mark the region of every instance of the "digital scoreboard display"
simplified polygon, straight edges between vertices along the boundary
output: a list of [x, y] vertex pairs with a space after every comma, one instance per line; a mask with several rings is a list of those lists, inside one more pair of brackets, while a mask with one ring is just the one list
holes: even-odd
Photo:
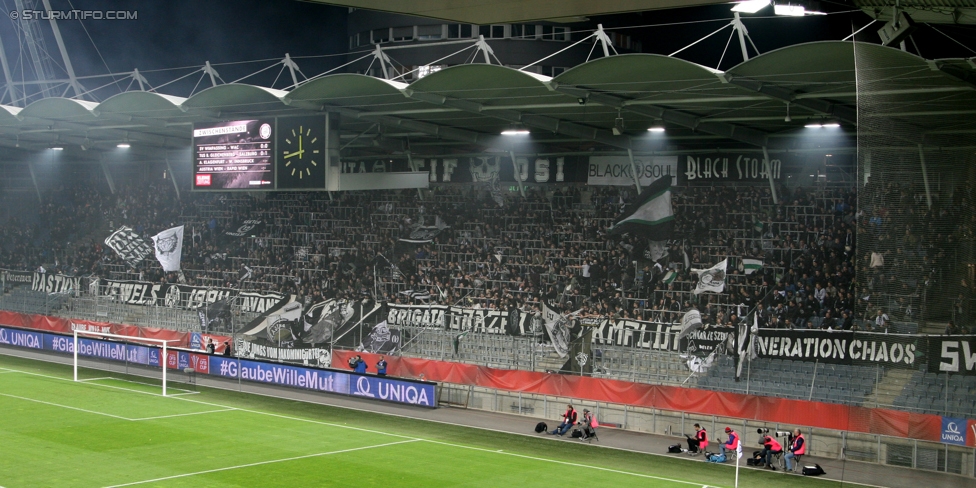
[[193, 173], [193, 190], [269, 190], [275, 188], [274, 126], [276, 122], [272, 119], [265, 120], [241, 120], [216, 123], [195, 125], [193, 131], [194, 164]]

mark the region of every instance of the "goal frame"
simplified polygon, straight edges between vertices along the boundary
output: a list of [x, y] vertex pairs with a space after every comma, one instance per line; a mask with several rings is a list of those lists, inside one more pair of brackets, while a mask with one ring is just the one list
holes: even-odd
[[177, 342], [181, 342], [178, 340], [166, 340], [124, 335], [92, 331], [73, 329], [73, 381], [78, 383], [78, 343], [79, 335], [121, 339], [127, 342], [140, 342], [161, 343], [162, 354], [159, 361], [162, 369], [162, 396], [167, 396], [167, 355], [168, 343]]

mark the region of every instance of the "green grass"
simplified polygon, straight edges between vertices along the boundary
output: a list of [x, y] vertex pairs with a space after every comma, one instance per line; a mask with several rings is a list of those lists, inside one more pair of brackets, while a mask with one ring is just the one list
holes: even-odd
[[[0, 484], [4, 487], [100, 487], [121, 485], [211, 487], [263, 486], [422, 487], [456, 486], [513, 487], [556, 486], [670, 487], [733, 486], [733, 470], [728, 467], [553, 440], [544, 437], [521, 436], [201, 387], [198, 394], [171, 388], [172, 397], [160, 397], [160, 387], [149, 380], [90, 370], [80, 372], [84, 382], [72, 383], [70, 367], [0, 356]], [[739, 486], [764, 486], [786, 482], [781, 474], [742, 469]], [[788, 478], [790, 487], [833, 487], [837, 483], [797, 476]]]

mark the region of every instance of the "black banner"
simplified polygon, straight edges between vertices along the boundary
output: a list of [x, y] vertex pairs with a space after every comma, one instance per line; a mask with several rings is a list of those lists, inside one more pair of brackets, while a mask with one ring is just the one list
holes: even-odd
[[131, 281], [105, 280], [100, 293], [121, 303], [136, 305], [159, 306], [196, 310], [219, 301], [240, 298], [239, 303], [243, 313], [263, 313], [289, 299], [288, 295], [272, 292], [241, 291], [227, 288], [213, 288], [175, 284], [158, 284], [149, 282]]
[[920, 351], [917, 343], [926, 339], [918, 336], [842, 331], [789, 330], [785, 329], [760, 329], [755, 340], [755, 351], [759, 358], [774, 358], [834, 364], [873, 365], [911, 369], [916, 369]]
[[677, 334], [680, 330], [680, 324], [649, 322], [626, 319], [618, 319], [606, 321], [593, 329], [593, 344], [599, 345], [633, 347], [641, 349], [678, 351]]
[[[43, 273], [36, 273], [31, 274], [31, 290], [52, 294], [59, 293], [78, 292], [81, 288], [81, 278], [57, 274]], [[22, 277], [18, 274], [13, 276], [19, 279]]]
[[265, 230], [265, 224], [260, 220], [245, 220], [233, 226], [232, 230], [225, 232], [225, 236], [240, 238], [248, 236], [259, 235]]
[[959, 374], [971, 376], [976, 376], [976, 335], [967, 335], [963, 336], [928, 336], [928, 373], [940, 373]]
[[682, 353], [693, 355], [700, 357], [706, 357], [715, 352], [719, 354], [731, 353], [734, 340], [733, 335], [737, 332], [735, 327], [706, 327], [695, 330], [680, 340], [679, 348]]
[[[756, 181], [767, 181], [770, 177], [770, 166], [760, 155], [750, 156], [739, 154], [714, 154], [712, 155], [689, 155], [683, 158], [679, 158], [678, 179], [678, 185], [684, 186], [690, 183], [702, 182], [707, 183], [719, 181], [739, 182]], [[772, 159], [771, 171], [773, 180], [781, 180], [782, 161], [778, 159]]]

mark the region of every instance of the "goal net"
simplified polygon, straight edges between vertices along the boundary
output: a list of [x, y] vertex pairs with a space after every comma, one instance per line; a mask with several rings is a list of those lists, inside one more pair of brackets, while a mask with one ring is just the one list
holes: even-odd
[[73, 381], [78, 382], [79, 357], [84, 357], [121, 360], [138, 364], [151, 368], [157, 367], [161, 369], [162, 384], [162, 395], [167, 396], [167, 372], [168, 344], [179, 341], [148, 338], [90, 331], [74, 330], [73, 335]]

